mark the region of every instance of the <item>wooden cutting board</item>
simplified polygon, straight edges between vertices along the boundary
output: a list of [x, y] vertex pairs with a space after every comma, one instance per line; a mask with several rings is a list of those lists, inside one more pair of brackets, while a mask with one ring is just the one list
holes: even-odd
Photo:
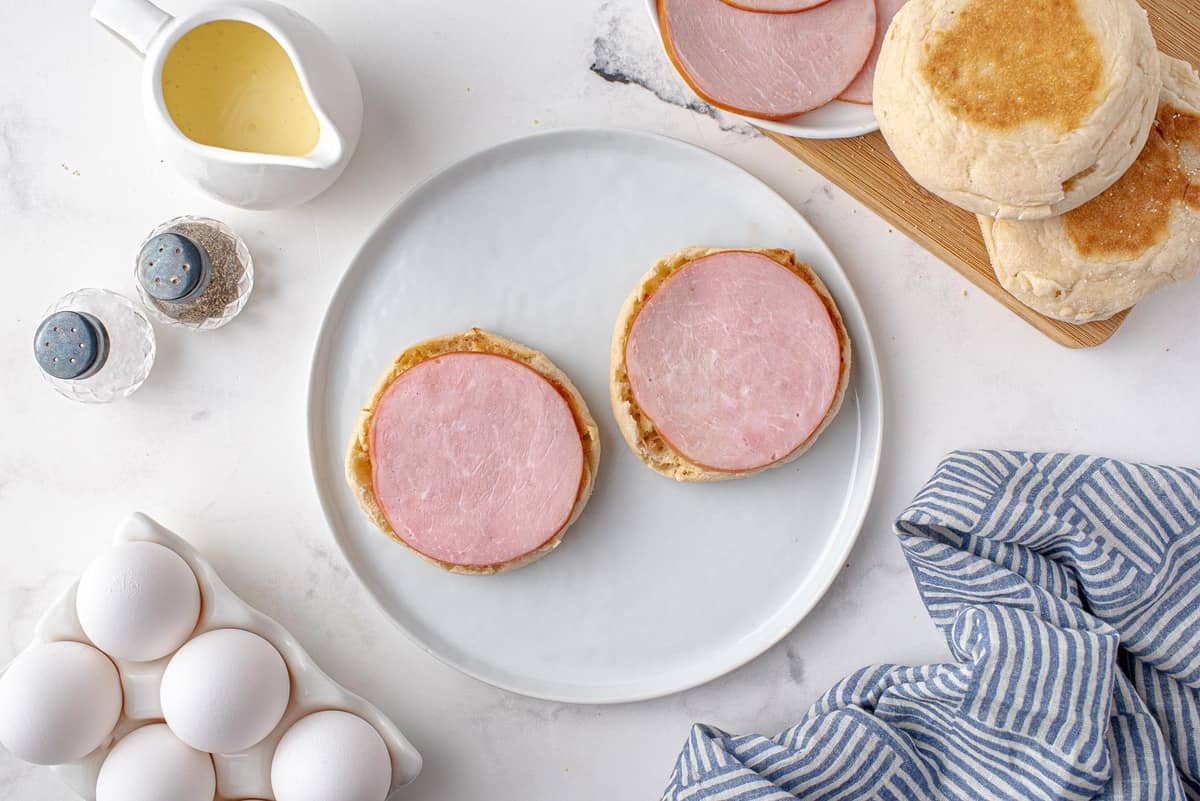
[[[1077, 326], [1048, 318], [1021, 304], [1001, 287], [992, 271], [974, 215], [944, 202], [916, 185], [898, 163], [879, 133], [853, 139], [835, 140], [801, 140], [763, 130], [768, 136], [969, 279], [975, 284], [1053, 340], [1067, 347], [1078, 348], [1097, 346], [1112, 336], [1125, 318], [1124, 312], [1109, 320]], [[1140, 0], [1147, 9], [1161, 51], [1200, 66], [1200, 0]]]

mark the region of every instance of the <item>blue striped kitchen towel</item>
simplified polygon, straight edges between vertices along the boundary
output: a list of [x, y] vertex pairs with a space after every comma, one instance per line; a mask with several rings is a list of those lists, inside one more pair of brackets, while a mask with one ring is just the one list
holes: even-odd
[[707, 725], [695, 725], [663, 796], [664, 801], [914, 800], [1061, 799], [1200, 801], [1200, 470], [1130, 464], [1097, 457], [976, 450], [950, 454], [894, 526], [927, 610], [946, 637], [955, 661], [922, 667], [876, 666], [852, 674], [824, 695], [796, 725], [775, 737], [734, 736]]

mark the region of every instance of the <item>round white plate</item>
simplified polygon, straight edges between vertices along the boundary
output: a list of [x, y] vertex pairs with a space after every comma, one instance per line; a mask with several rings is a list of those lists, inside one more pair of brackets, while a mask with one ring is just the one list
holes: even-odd
[[[573, 130], [516, 140], [468, 157], [416, 189], [391, 211], [355, 258], [331, 302], [316, 345], [309, 390], [309, 448], [317, 489], [330, 526], [350, 565], [385, 611], [425, 651], [470, 675], [510, 691], [554, 700], [597, 703], [643, 699], [691, 687], [738, 667], [780, 639], [815, 605], [843, 564], [864, 517], [878, 466], [882, 420], [879, 376], [874, 348], [857, 299], [836, 260], [805, 220], [780, 196], [741, 169], [701, 149], [663, 137], [618, 130]], [[418, 341], [474, 326], [494, 331], [546, 352], [578, 385], [601, 429], [603, 450], [595, 494], [557, 551], [528, 567], [489, 577], [452, 575], [426, 563], [370, 525], [343, 479], [343, 457], [355, 420], [381, 373], [404, 348]], [[704, 485], [677, 484], [650, 471], [627, 449], [610, 415], [607, 382], [611, 330], [623, 300], [652, 262], [683, 245], [707, 245], [792, 248], [826, 280], [844, 315], [854, 346], [852, 382], [841, 413], [809, 452], [795, 463], [749, 479]]]
[[[804, 114], [782, 121], [765, 120], [727, 112], [759, 128], [798, 138], [825, 139], [852, 138], [874, 132], [879, 128], [872, 106], [836, 100], [827, 105]], [[661, 38], [656, 0], [647, 0], [647, 7], [655, 33], [661, 44]], [[669, 59], [663, 46], [663, 57]]]

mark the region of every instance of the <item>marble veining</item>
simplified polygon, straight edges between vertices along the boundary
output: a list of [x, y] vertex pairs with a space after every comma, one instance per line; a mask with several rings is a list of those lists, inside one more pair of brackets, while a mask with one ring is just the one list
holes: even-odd
[[721, 130], [751, 137], [762, 136], [753, 127], [719, 110], [697, 97], [678, 76], [662, 49], [646, 12], [639, 0], [606, 0], [600, 4], [597, 16], [599, 31], [593, 41], [591, 72], [608, 82], [635, 86], [648, 91], [660, 101], [709, 117], [716, 121]]
[[15, 103], [0, 104], [0, 173], [5, 177], [0, 183], [0, 198], [17, 212], [28, 208], [30, 202], [27, 171], [28, 165], [19, 155], [25, 129], [25, 120], [23, 109]]

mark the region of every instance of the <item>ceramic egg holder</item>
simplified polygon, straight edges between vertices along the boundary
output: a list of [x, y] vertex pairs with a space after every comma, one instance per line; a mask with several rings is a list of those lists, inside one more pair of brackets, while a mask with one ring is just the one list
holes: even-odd
[[[244, 752], [213, 755], [217, 784], [216, 801], [274, 800], [270, 779], [271, 760], [279, 739], [293, 723], [311, 713], [324, 710], [344, 710], [369, 722], [380, 733], [391, 758], [392, 775], [391, 792], [413, 780], [422, 768], [422, 758], [406, 738], [378, 709], [334, 682], [314, 662], [287, 629], [243, 601], [223, 583], [213, 568], [185, 541], [142, 513], [135, 513], [118, 528], [113, 544], [142, 540], [164, 546], [178, 554], [195, 573], [201, 593], [201, 613], [192, 638], [213, 629], [236, 628], [253, 632], [271, 643], [283, 657], [290, 674], [291, 693], [288, 708], [274, 731], [258, 744]], [[99, 768], [113, 745], [133, 729], [163, 720], [159, 696], [160, 682], [171, 655], [147, 663], [113, 659], [119, 672], [124, 694], [123, 713], [107, 743], [78, 762], [56, 766], [51, 769], [82, 798], [94, 800]], [[44, 613], [35, 630], [32, 645], [67, 640], [93, 645], [82, 630], [76, 612], [76, 582]]]

